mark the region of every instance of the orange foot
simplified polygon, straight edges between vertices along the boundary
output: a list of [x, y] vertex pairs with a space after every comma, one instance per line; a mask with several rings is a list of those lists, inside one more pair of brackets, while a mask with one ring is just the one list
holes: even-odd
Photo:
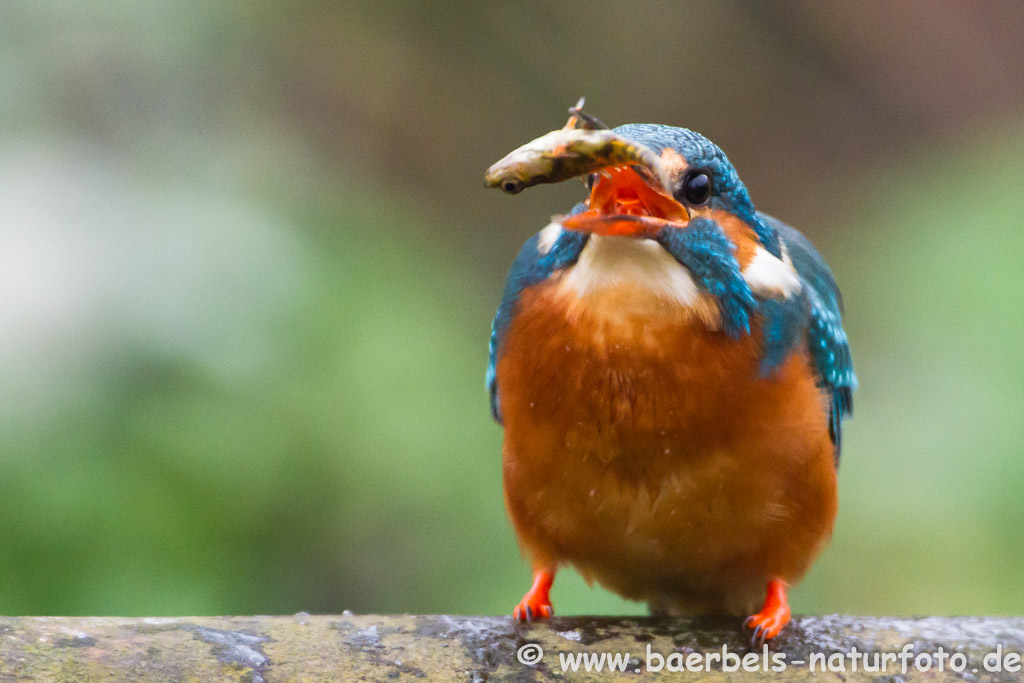
[[554, 614], [549, 595], [549, 591], [553, 583], [555, 572], [552, 568], [535, 571], [533, 585], [513, 610], [514, 619], [521, 622], [531, 622], [535, 619], [549, 618]]
[[790, 620], [791, 613], [787, 601], [785, 584], [781, 580], [773, 579], [767, 585], [765, 600], [760, 612], [749, 617], [744, 621], [744, 628], [752, 628], [751, 643], [759, 648], [764, 642], [777, 636]]

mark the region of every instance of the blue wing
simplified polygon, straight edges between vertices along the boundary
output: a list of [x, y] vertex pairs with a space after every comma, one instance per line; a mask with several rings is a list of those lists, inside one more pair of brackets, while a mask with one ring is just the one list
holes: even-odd
[[[511, 266], [500, 305], [492, 324], [489, 345], [489, 359], [486, 375], [486, 381], [492, 414], [497, 423], [502, 423], [497, 391], [496, 364], [505, 333], [515, 314], [519, 298], [524, 289], [545, 280], [557, 271], [575, 264], [589, 236], [585, 233], [563, 230], [547, 251], [543, 253], [540, 248], [540, 232], [525, 243]], [[585, 209], [584, 204], [578, 204], [572, 213]]]
[[781, 302], [766, 302], [762, 305], [766, 315], [766, 343], [764, 368], [783, 360], [781, 351], [799, 339], [795, 332], [805, 324], [807, 345], [819, 377], [819, 384], [828, 390], [831, 396], [829, 422], [830, 434], [835, 445], [837, 460], [841, 447], [841, 428], [843, 419], [853, 413], [852, 394], [857, 384], [847, 337], [842, 325], [842, 300], [838, 287], [826, 262], [806, 237], [795, 229], [767, 215], [758, 214], [775, 229], [788, 251], [793, 264], [803, 283], [803, 289], [799, 307]]

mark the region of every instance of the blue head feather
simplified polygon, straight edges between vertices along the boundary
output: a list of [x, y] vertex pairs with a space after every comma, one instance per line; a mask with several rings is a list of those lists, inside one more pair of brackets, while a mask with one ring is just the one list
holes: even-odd
[[725, 153], [714, 143], [702, 135], [691, 130], [656, 124], [627, 124], [614, 129], [615, 133], [646, 146], [660, 154], [665, 148], [671, 148], [685, 158], [690, 167], [706, 169], [711, 173], [713, 191], [710, 206], [714, 209], [723, 210], [740, 218], [753, 228], [764, 248], [777, 257], [781, 255], [779, 239], [773, 227], [761, 219], [755, 208], [747, 190]]

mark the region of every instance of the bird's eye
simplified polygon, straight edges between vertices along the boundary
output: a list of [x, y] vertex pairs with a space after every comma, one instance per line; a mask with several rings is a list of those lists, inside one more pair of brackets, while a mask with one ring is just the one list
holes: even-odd
[[707, 171], [699, 170], [689, 172], [684, 179], [681, 188], [682, 198], [688, 203], [692, 205], [701, 205], [706, 203], [710, 199], [712, 192], [712, 183], [710, 175]]

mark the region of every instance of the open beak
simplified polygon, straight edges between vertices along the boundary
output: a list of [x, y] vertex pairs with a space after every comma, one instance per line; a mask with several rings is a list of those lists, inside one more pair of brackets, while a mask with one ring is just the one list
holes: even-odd
[[638, 170], [637, 166], [620, 165], [603, 168], [598, 172], [587, 201], [588, 209], [578, 214], [561, 218], [559, 222], [567, 229], [599, 234], [650, 238], [666, 227], [684, 228], [690, 217], [686, 207], [677, 201], [647, 169]]

